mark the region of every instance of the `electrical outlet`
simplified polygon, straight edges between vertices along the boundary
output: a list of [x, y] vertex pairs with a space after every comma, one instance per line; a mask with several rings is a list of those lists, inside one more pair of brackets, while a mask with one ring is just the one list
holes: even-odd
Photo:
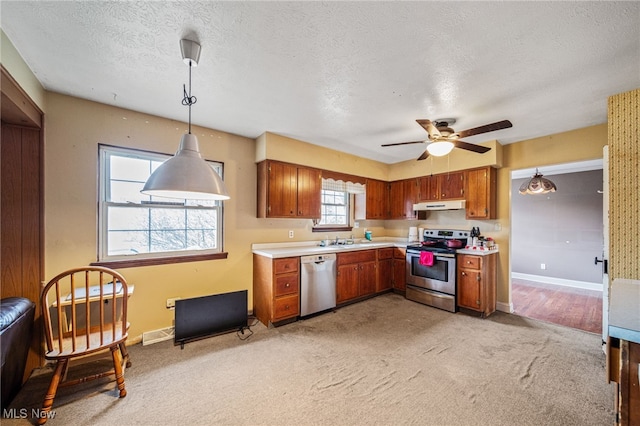
[[540, 265], [540, 269], [542, 270], [546, 270], [546, 265], [545, 263], [541, 263]]
[[175, 309], [175, 301], [180, 299], [182, 298], [178, 297], [176, 298], [168, 298], [166, 301], [166, 308], [169, 309]]
[[359, 222], [355, 222], [353, 227], [355, 228], [359, 228]]
[[294, 238], [294, 232], [293, 230], [289, 230], [289, 234], [288, 232], [289, 238]]

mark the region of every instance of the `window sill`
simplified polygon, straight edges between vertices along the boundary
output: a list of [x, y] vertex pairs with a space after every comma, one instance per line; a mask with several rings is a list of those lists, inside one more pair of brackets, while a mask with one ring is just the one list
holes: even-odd
[[344, 227], [330, 227], [324, 226], [326, 227], [318, 227], [312, 228], [312, 232], [348, 232], [352, 231], [352, 227], [348, 226]]
[[101, 266], [116, 269], [161, 265], [212, 260], [225, 259], [229, 256], [227, 252], [220, 253], [180, 256], [164, 257], [140, 259], [129, 259], [102, 261], [94, 262], [89, 265], [93, 266]]

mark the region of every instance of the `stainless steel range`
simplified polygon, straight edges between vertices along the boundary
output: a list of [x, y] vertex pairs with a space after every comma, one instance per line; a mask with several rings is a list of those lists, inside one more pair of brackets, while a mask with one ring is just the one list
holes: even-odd
[[467, 239], [470, 235], [470, 231], [450, 230], [424, 230], [420, 244], [407, 245], [406, 258], [406, 298], [415, 301], [452, 312], [456, 312], [456, 249], [465, 247]]

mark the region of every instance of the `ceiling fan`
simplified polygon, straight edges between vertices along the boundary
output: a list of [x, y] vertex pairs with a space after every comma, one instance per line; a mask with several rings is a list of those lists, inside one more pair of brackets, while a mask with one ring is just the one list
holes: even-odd
[[473, 144], [460, 140], [462, 138], [513, 127], [509, 120], [505, 120], [457, 132], [448, 126], [455, 124], [456, 119], [448, 118], [443, 119], [439, 119], [433, 122], [427, 119], [421, 119], [415, 120], [428, 132], [428, 140], [406, 142], [386, 144], [381, 145], [382, 147], [423, 143], [428, 143], [426, 150], [417, 160], [425, 160], [429, 155], [438, 156], [446, 155], [455, 147], [478, 153], [484, 153], [490, 150], [490, 148]]

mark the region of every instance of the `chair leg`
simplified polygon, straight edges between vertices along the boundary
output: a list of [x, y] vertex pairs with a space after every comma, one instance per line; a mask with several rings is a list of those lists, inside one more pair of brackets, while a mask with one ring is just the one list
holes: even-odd
[[120, 358], [120, 354], [119, 345], [115, 345], [110, 348], [111, 350], [114, 366], [115, 375], [118, 391], [119, 389], [119, 397], [121, 398], [125, 397], [127, 393], [125, 387], [125, 382]]
[[53, 376], [52, 378], [43, 403], [43, 407], [41, 411], [40, 416], [37, 421], [38, 425], [43, 425], [47, 422], [48, 414], [51, 410], [56, 393], [62, 376], [66, 371], [68, 364], [68, 359], [62, 359], [57, 361]]
[[126, 360], [126, 368], [130, 368], [132, 364], [130, 360], [128, 352], [126, 346], [124, 342], [121, 342], [119, 345], [120, 350], [123, 360]]

